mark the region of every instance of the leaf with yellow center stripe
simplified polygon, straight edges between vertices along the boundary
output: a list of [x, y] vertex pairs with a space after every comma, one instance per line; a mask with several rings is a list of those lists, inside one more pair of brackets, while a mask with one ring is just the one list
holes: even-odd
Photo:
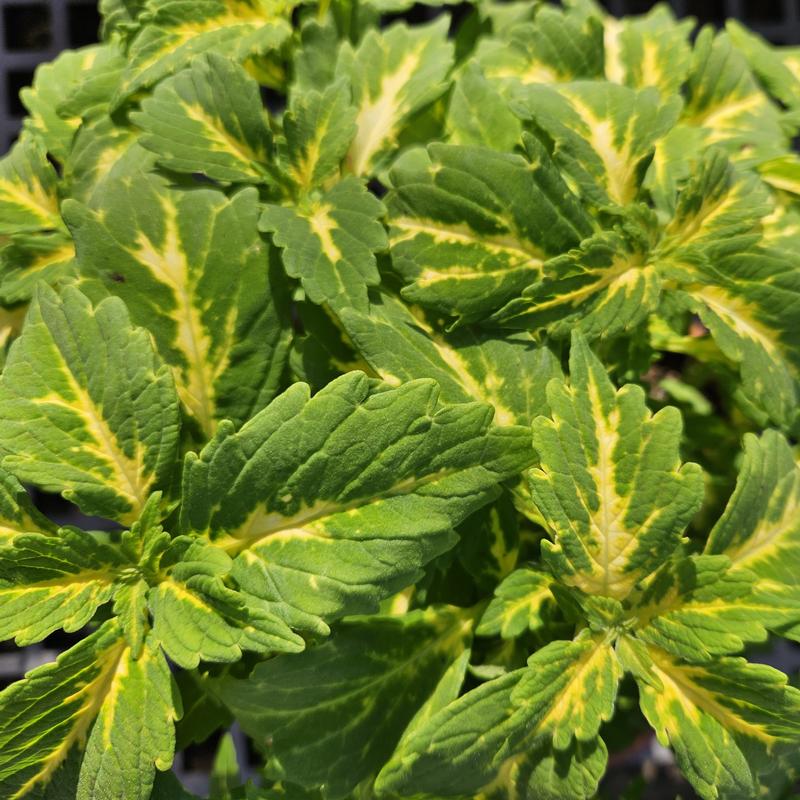
[[392, 385], [420, 378], [437, 380], [443, 401], [450, 403], [476, 401], [490, 403], [495, 409], [494, 422], [499, 425], [529, 425], [535, 417], [548, 412], [545, 390], [549, 380], [562, 377], [560, 363], [551, 351], [537, 344], [526, 334], [512, 334], [500, 337], [466, 326], [451, 332], [443, 331], [420, 314], [413, 314], [403, 302], [388, 295], [371, 298], [369, 313], [344, 308], [338, 315], [348, 335], [361, 355], [384, 381]]
[[[692, 65], [686, 86], [687, 102], [681, 117], [681, 123], [695, 127], [701, 132], [700, 148], [716, 145], [723, 147], [732, 159], [749, 164], [785, 154], [791, 147], [782, 123], [782, 113], [779, 107], [760, 86], [752, 74], [744, 54], [736, 48], [727, 33], [716, 34], [709, 26], [701, 30], [695, 42]], [[684, 153], [684, 159], [692, 154]]]
[[786, 676], [771, 667], [749, 663], [739, 658], [723, 658], [700, 666], [681, 663], [658, 648], [649, 646], [646, 651], [650, 673], [647, 681], [637, 676], [642, 710], [663, 745], [673, 747], [680, 768], [703, 800], [715, 800], [720, 797], [754, 797], [758, 795], [758, 776], [772, 769], [777, 758], [796, 747], [800, 734], [800, 691], [786, 685]]
[[109, 601], [114, 591], [114, 583], [125, 563], [115, 549], [94, 539], [92, 535], [73, 529], [63, 529], [57, 536], [32, 533], [15, 535], [8, 547], [0, 548], [0, 640], [14, 638], [17, 645], [22, 646], [39, 641], [59, 628], [72, 633], [81, 629], [92, 617], [99, 606]]
[[599, 206], [614, 204], [624, 206], [638, 199], [644, 174], [651, 162], [656, 144], [676, 123], [681, 107], [681, 100], [676, 94], [663, 101], [654, 87], [638, 90], [612, 83], [578, 81], [554, 88], [542, 85], [533, 85], [517, 90], [516, 95], [518, 112], [553, 140], [555, 162], [570, 180], [581, 197]]
[[454, 544], [453, 526], [500, 494], [500, 481], [521, 471], [533, 458], [525, 427], [490, 427], [492, 408], [478, 403], [440, 406], [434, 381], [411, 381], [394, 389], [354, 371], [334, 381], [310, 399], [307, 385], [295, 384], [237, 432], [225, 425], [200, 455], [187, 457], [183, 485], [182, 528], [188, 532], [208, 533], [231, 552], [243, 551], [235, 561], [233, 575], [242, 590], [281, 606], [328, 619], [376, 610], [379, 601], [417, 580], [425, 563]]
[[62, 228], [57, 197], [57, 173], [47, 160], [45, 150], [39, 142], [27, 134], [15, 144], [10, 153], [0, 160], [0, 235], [15, 234], [38, 231], [55, 230]]
[[58, 279], [73, 274], [75, 265], [75, 247], [67, 233], [60, 230], [50, 233], [18, 234], [10, 237], [10, 243], [0, 250], [0, 303], [13, 304], [30, 300], [35, 290], [36, 285], [40, 280], [51, 284]]
[[702, 472], [696, 464], [680, 464], [681, 417], [675, 408], [668, 407], [651, 416], [642, 389], [630, 384], [616, 392], [603, 366], [580, 335], [574, 333], [570, 355], [570, 387], [554, 380], [547, 389], [553, 419], [540, 417], [533, 423], [533, 441], [541, 466], [530, 471], [531, 494], [555, 542], [543, 542], [543, 556], [562, 581], [591, 593], [623, 599], [640, 580], [655, 571], [682, 541], [682, 532], [702, 502], [703, 487]]
[[288, 324], [278, 309], [283, 298], [279, 269], [257, 232], [258, 202], [256, 189], [244, 189], [229, 197], [214, 189], [202, 188], [182, 192], [170, 189], [165, 179], [133, 169], [126, 179], [112, 182], [97, 192], [91, 208], [71, 201], [64, 204], [64, 214], [74, 236], [82, 273], [100, 280], [107, 291], [123, 298], [134, 322], [151, 331], [161, 357], [173, 367], [179, 396], [206, 438], [212, 435], [221, 417], [243, 422], [274, 395], [287, 356], [289, 336]]
[[367, 309], [367, 287], [379, 285], [380, 280], [375, 255], [389, 246], [380, 219], [384, 213], [383, 204], [365, 188], [359, 179], [349, 176], [324, 192], [306, 196], [296, 207], [266, 205], [259, 222], [260, 229], [272, 233], [274, 242], [281, 249], [284, 266], [288, 275], [300, 280], [309, 299], [316, 304], [328, 303], [335, 311], [341, 307], [353, 307], [360, 310]]
[[[554, 641], [529, 658], [527, 666], [485, 683], [442, 708], [403, 741], [379, 776], [376, 787], [379, 791], [435, 793], [474, 796], [483, 790], [489, 798], [498, 787], [514, 781], [522, 759], [527, 759], [532, 751], [544, 759], [584, 743], [591, 752], [594, 742], [604, 757], [606, 749], [598, 742], [597, 735], [601, 724], [611, 718], [622, 671], [613, 649], [604, 638], [584, 635], [573, 641]], [[594, 769], [597, 780], [603, 771]]]
[[115, 105], [119, 106], [134, 95], [187, 65], [193, 56], [213, 50], [242, 62], [252, 56], [269, 52], [281, 46], [292, 32], [286, 20], [294, 4], [287, 0], [152, 0], [148, 4], [148, 12], [141, 27], [130, 44], [127, 66], [117, 90]]
[[141, 144], [156, 154], [159, 165], [178, 172], [201, 173], [220, 181], [260, 183], [267, 181], [268, 172], [265, 165], [271, 159], [271, 137], [261, 101], [258, 84], [235, 62], [216, 53], [209, 53], [194, 60], [189, 68], [158, 84], [152, 96], [142, 101], [142, 111], [131, 115], [131, 120], [146, 132], [141, 138]]
[[506, 93], [515, 85], [527, 85], [537, 83], [549, 84], [582, 79], [601, 79], [603, 75], [603, 27], [599, 15], [587, 10], [587, 4], [575, 5], [564, 10], [543, 4], [538, 6], [533, 21], [520, 22], [512, 26], [500, 36], [480, 38], [474, 57], [489, 80], [497, 85], [501, 92]]
[[514, 571], [503, 580], [495, 590], [494, 597], [484, 613], [476, 630], [477, 635], [482, 636], [500, 635], [504, 639], [517, 637], [529, 630], [535, 631], [545, 625], [556, 603], [550, 590], [553, 579], [551, 575], [538, 570], [525, 567]]
[[399, 135], [414, 113], [438, 98], [448, 87], [446, 79], [453, 62], [453, 46], [447, 39], [448, 19], [444, 17], [429, 25], [410, 28], [404, 24], [396, 24], [382, 32], [370, 30], [355, 49], [346, 43], [340, 50], [335, 75], [349, 79], [353, 93], [353, 103], [356, 109], [356, 133], [347, 155], [347, 162], [354, 175], [373, 175], [396, 146]]
[[28, 494], [16, 478], [5, 470], [0, 467], [0, 547], [11, 544], [18, 535], [26, 533], [53, 533], [56, 527], [42, 514], [34, 506]]
[[605, 66], [605, 75], [608, 80], [638, 89], [655, 86], [664, 97], [679, 92], [691, 65], [691, 48], [689, 39], [694, 23], [690, 20], [677, 21], [669, 6], [657, 5], [647, 14], [618, 20], [610, 16], [604, 20]]
[[86, 748], [76, 797], [80, 800], [96, 797], [97, 786], [116, 787], [132, 800], [148, 800], [156, 769], [169, 769], [174, 749], [173, 721], [180, 716], [180, 703], [168, 665], [161, 652], [150, 643], [138, 661], [132, 659], [116, 624], [111, 620], [59, 657], [56, 662], [39, 667], [0, 693], [0, 701], [4, 722], [1, 734], [0, 789], [8, 800], [16, 800], [47, 784], [73, 747]]
[[573, 247], [592, 232], [593, 224], [576, 197], [569, 190], [542, 146], [531, 137], [526, 137], [527, 157], [482, 148], [434, 144], [424, 150], [412, 150], [397, 162], [391, 172], [393, 190], [388, 197], [392, 264], [407, 284], [401, 293], [408, 300], [468, 322], [484, 319], [540, 276], [544, 261]]
[[123, 302], [111, 297], [94, 307], [76, 288], [68, 287], [60, 295], [41, 285], [31, 307], [22, 335], [12, 345], [0, 382], [0, 444], [4, 466], [21, 479], [50, 491], [57, 491], [78, 504], [84, 512], [125, 522], [135, 520], [151, 490], [170, 483], [175, 461], [180, 420], [177, 395], [168, 369], [155, 354], [147, 332], [132, 326]]
[[396, 617], [375, 616], [341, 623], [332, 639], [291, 659], [274, 659], [258, 666], [247, 680], [224, 678], [220, 688], [221, 697], [245, 730], [257, 742], [268, 741], [266, 775], [314, 790], [323, 786], [326, 798], [347, 798], [358, 783], [373, 776], [386, 761], [404, 729], [429, 696], [448, 667], [469, 642], [473, 620], [468, 612], [449, 606], [437, 606]]

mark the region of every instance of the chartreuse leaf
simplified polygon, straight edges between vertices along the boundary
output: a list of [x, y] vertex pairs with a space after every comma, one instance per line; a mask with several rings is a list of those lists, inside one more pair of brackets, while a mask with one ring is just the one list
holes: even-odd
[[516, 92], [519, 112], [528, 118], [554, 142], [554, 161], [571, 180], [580, 196], [600, 206], [610, 204], [627, 205], [638, 197], [644, 175], [651, 161], [656, 144], [676, 123], [681, 107], [680, 97], [674, 95], [662, 99], [654, 87], [638, 90], [612, 83], [579, 81], [554, 88], [543, 85], [532, 85]]
[[[621, 669], [612, 646], [602, 637], [583, 636], [576, 641], [554, 641], [530, 657], [527, 666], [485, 683], [445, 706], [402, 742], [380, 774], [376, 784], [377, 791], [440, 793], [445, 795], [490, 796], [502, 787], [513, 784], [525, 765], [532, 769], [530, 755], [537, 752], [542, 760], [552, 759], [572, 747], [575, 757], [582, 762], [597, 748], [604, 759], [605, 751], [597, 736], [600, 725], [612, 716]], [[575, 797], [590, 797], [596, 789], [594, 785], [590, 791]], [[593, 770], [598, 779], [603, 770]]]
[[658, 648], [650, 646], [647, 651], [651, 676], [647, 682], [637, 676], [642, 711], [655, 730], [660, 742], [673, 748], [679, 765], [702, 799], [713, 800], [719, 797], [752, 797], [758, 795], [758, 774], [770, 771], [775, 759], [795, 747], [800, 731], [800, 691], [786, 685], [786, 676], [771, 667], [749, 663], [739, 658], [722, 658], [708, 664], [694, 665], [682, 663]]
[[394, 189], [388, 198], [392, 263], [407, 284], [402, 293], [407, 300], [457, 317], [464, 322], [481, 320], [539, 277], [544, 260], [578, 245], [592, 230], [591, 221], [541, 146], [530, 137], [526, 141], [528, 157], [481, 148], [434, 144], [426, 151], [414, 150], [399, 160], [390, 173]]
[[17, 234], [36, 231], [55, 230], [63, 226], [60, 219], [57, 195], [57, 176], [54, 169], [47, 160], [45, 150], [37, 140], [30, 136], [23, 136], [0, 162], [0, 235]]
[[358, 783], [375, 774], [389, 757], [403, 730], [467, 643], [473, 621], [468, 612], [446, 606], [411, 612], [401, 617], [374, 617], [342, 623], [329, 641], [296, 657], [263, 662], [244, 680], [227, 679], [221, 686], [221, 695], [247, 733], [267, 749], [267, 776], [309, 788], [324, 788], [326, 798], [347, 798]]
[[147, 19], [130, 44], [127, 66], [118, 86], [115, 101], [117, 105], [188, 64], [193, 56], [213, 50], [240, 61], [278, 48], [292, 32], [285, 19], [294, 4], [288, 0], [151, 0], [147, 4]]
[[429, 25], [410, 28], [404, 24], [396, 24], [382, 32], [370, 30], [355, 49], [345, 42], [340, 51], [335, 74], [348, 79], [352, 88], [354, 105], [356, 109], [356, 133], [347, 155], [347, 164], [355, 175], [371, 175], [378, 169], [395, 146], [399, 135], [414, 113], [438, 98], [448, 87], [446, 79], [453, 62], [453, 46], [447, 39], [448, 19], [444, 17]]
[[142, 101], [142, 111], [131, 115], [132, 121], [145, 132], [139, 143], [156, 154], [159, 165], [179, 172], [202, 173], [215, 180], [235, 182], [260, 183], [266, 180], [268, 173], [266, 164], [271, 157], [271, 137], [262, 107], [258, 84], [234, 61], [214, 52], [195, 58], [190, 67], [159, 83], [152, 96]]
[[129, 180], [114, 181], [96, 194], [92, 209], [72, 201], [65, 203], [64, 214], [73, 234], [83, 272], [100, 280], [108, 291], [123, 298], [135, 323], [149, 328], [162, 358], [173, 367], [179, 396], [206, 436], [211, 435], [222, 417], [242, 423], [274, 396], [288, 351], [289, 326], [277, 307], [284, 297], [276, 273], [280, 268], [269, 261], [268, 250], [257, 233], [258, 199], [256, 189], [244, 189], [229, 197], [211, 188], [178, 191], [169, 188], [165, 179], [134, 170]]
[[476, 634], [482, 636], [499, 635], [503, 638], [513, 638], [519, 636], [528, 630], [535, 630], [545, 625], [555, 603], [550, 587], [553, 581], [552, 576], [539, 570], [526, 567], [516, 570], [506, 577], [495, 590], [494, 597], [484, 613], [476, 630]]
[[8, 547], [0, 549], [0, 639], [14, 638], [19, 646], [35, 643], [61, 627], [69, 633], [79, 630], [90, 620], [98, 607], [112, 598], [114, 581], [125, 563], [115, 549], [94, 539], [90, 534], [73, 529], [63, 529], [58, 536], [33, 533], [16, 535]]
[[287, 111], [283, 119], [283, 126], [286, 139], [290, 176], [301, 191], [308, 191], [325, 185], [328, 180], [338, 175], [342, 161], [347, 153], [356, 131], [356, 110], [351, 101], [351, 92], [347, 81], [339, 80], [321, 92], [313, 89], [294, 93]]
[[689, 37], [693, 28], [692, 20], [677, 21], [671, 9], [665, 4], [658, 4], [648, 14], [618, 19], [608, 16], [604, 19], [605, 75], [608, 80], [638, 89], [654, 86], [665, 97], [679, 92], [693, 61]]
[[533, 457], [524, 427], [490, 427], [492, 410], [481, 404], [439, 406], [437, 386], [430, 380], [413, 381], [392, 389], [355, 371], [336, 380], [310, 399], [307, 385], [295, 384], [237, 432], [225, 425], [199, 456], [189, 455], [185, 468], [182, 513], [183, 530], [209, 534], [231, 551], [245, 550], [236, 560], [233, 574], [242, 590], [291, 609], [327, 618], [376, 610], [378, 601], [415, 581], [424, 563], [454, 544], [453, 526], [499, 494], [498, 482], [521, 471]]
[[299, 652], [305, 646], [302, 638], [291, 632], [287, 625], [269, 609], [268, 604], [254, 597], [250, 597], [227, 587], [221, 578], [231, 569], [231, 559], [224, 551], [206, 544], [178, 538], [164, 556], [168, 561], [180, 559], [167, 578], [149, 592], [148, 601], [153, 618], [153, 635], [173, 661], [184, 668], [194, 669], [200, 661], [233, 662], [241, 658], [243, 650], [265, 653], [272, 651]]
[[681, 465], [678, 451], [682, 424], [676, 408], [668, 407], [651, 416], [642, 389], [631, 384], [616, 392], [601, 362], [591, 352], [582, 337], [574, 335], [570, 357], [570, 387], [554, 380], [547, 389], [553, 419], [539, 417], [533, 424], [534, 446], [541, 464], [530, 472], [531, 493], [555, 541], [543, 543], [543, 555], [562, 581], [588, 593], [624, 598], [636, 583], [659, 567], [681, 542], [681, 533], [702, 502], [703, 487], [702, 472], [696, 464]]
[[81, 800], [100, 796], [97, 791], [116, 789], [108, 797], [124, 796], [139, 800], [149, 798], [156, 768], [164, 770], [171, 765], [174, 743], [173, 722], [180, 714], [180, 702], [174, 690], [169, 667], [158, 649], [149, 646], [138, 660], [132, 659], [116, 624], [111, 620], [59, 657], [56, 662], [39, 667], [0, 693], [4, 724], [1, 731], [0, 784], [4, 797], [14, 800], [47, 783], [74, 746], [86, 748], [76, 797]]
[[26, 533], [54, 533], [55, 526], [42, 514], [35, 507], [26, 491], [16, 478], [0, 467], [0, 547], [12, 544], [18, 535]]
[[123, 302], [110, 297], [93, 308], [88, 299], [76, 289], [68, 286], [61, 295], [41, 286], [30, 309], [24, 331], [11, 348], [0, 382], [0, 448], [5, 466], [21, 479], [50, 491], [59, 491], [88, 513], [124, 521], [134, 521], [152, 489], [169, 484], [174, 465], [180, 420], [177, 397], [170, 372], [154, 353], [148, 333], [132, 326]]
[[374, 253], [388, 249], [386, 234], [380, 219], [384, 213], [383, 205], [357, 178], [347, 177], [326, 191], [307, 196], [295, 206], [266, 205], [260, 219], [259, 229], [273, 233], [273, 242], [281, 249], [284, 266], [289, 276], [299, 278], [308, 297], [313, 303], [329, 303], [334, 310], [340, 307], [353, 307], [363, 310], [367, 309], [367, 286], [378, 286], [380, 279]]
[[419, 378], [428, 377], [437, 380], [444, 402], [480, 401], [491, 404], [495, 410], [494, 423], [501, 425], [517, 424], [528, 425], [539, 414], [547, 413], [546, 386], [550, 379], [562, 377], [560, 363], [549, 349], [537, 345], [527, 334], [513, 334], [500, 337], [465, 326], [453, 332], [441, 331], [419, 314], [415, 315], [401, 302], [387, 294], [371, 300], [368, 314], [344, 308], [339, 316], [348, 335], [361, 355], [384, 381], [393, 385]]
[[478, 45], [475, 57], [489, 79], [506, 92], [511, 85], [549, 84], [581, 79], [599, 79], [603, 77], [603, 25], [598, 15], [584, 13], [584, 8], [574, 7], [564, 10], [541, 4], [537, 8], [534, 20], [521, 22], [512, 26], [500, 36], [481, 39]]

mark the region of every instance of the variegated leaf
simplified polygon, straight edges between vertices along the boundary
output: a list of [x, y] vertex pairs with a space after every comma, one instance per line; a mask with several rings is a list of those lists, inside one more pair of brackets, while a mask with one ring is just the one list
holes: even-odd
[[638, 581], [654, 571], [680, 545], [682, 532], [701, 504], [703, 491], [702, 471], [696, 464], [681, 465], [678, 449], [681, 435], [681, 420], [676, 408], [668, 407], [651, 416], [641, 388], [630, 384], [616, 392], [601, 362], [591, 352], [582, 337], [574, 335], [570, 355], [570, 387], [554, 380], [547, 391], [553, 419], [538, 417], [533, 426], [534, 447], [539, 456], [540, 466], [530, 471], [531, 493], [555, 542], [542, 542], [543, 555], [561, 580], [588, 593], [624, 599]]
[[481, 148], [433, 144], [426, 151], [410, 151], [390, 172], [394, 189], [387, 199], [390, 217], [390, 240], [393, 266], [406, 281], [403, 296], [410, 301], [458, 317], [462, 323], [482, 319], [539, 277], [544, 260], [575, 246], [592, 231], [592, 223], [576, 197], [568, 189], [542, 147], [533, 138], [527, 138], [528, 158]]
[[24, 233], [13, 235], [7, 245], [0, 250], [0, 302], [10, 305], [30, 300], [35, 290], [36, 285], [40, 280], [51, 284], [58, 279], [75, 273], [75, 250], [73, 242], [65, 231], [58, 230], [51, 232]]
[[796, 745], [800, 732], [800, 691], [786, 685], [786, 676], [771, 667], [749, 663], [739, 658], [725, 658], [701, 665], [683, 664], [656, 647], [647, 647], [652, 674], [649, 682], [638, 679], [642, 711], [654, 728], [661, 743], [673, 747], [679, 766], [703, 800], [715, 800], [720, 797], [753, 797], [758, 795], [758, 775], [772, 768], [773, 760]]
[[374, 775], [388, 758], [405, 727], [419, 709], [454, 658], [458, 656], [468, 642], [473, 620], [466, 612], [447, 606], [411, 612], [401, 617], [374, 617], [342, 623], [331, 640], [292, 659], [274, 659], [259, 666], [247, 680], [227, 679], [221, 686], [221, 697], [250, 736], [267, 747], [267, 776], [311, 789], [323, 787], [327, 798], [347, 798], [358, 783]]
[[420, 378], [430, 378], [437, 381], [445, 403], [477, 401], [491, 404], [495, 410], [494, 423], [501, 425], [519, 424], [528, 426], [536, 416], [548, 413], [545, 391], [549, 381], [562, 375], [559, 361], [548, 348], [537, 346], [527, 334], [515, 334], [499, 337], [466, 326], [452, 332], [441, 331], [420, 314], [415, 315], [401, 302], [388, 295], [372, 299], [368, 314], [345, 308], [339, 314], [345, 330], [361, 355], [384, 381], [392, 385]]
[[140, 141], [142, 145], [156, 154], [159, 165], [178, 172], [201, 173], [215, 180], [231, 182], [262, 183], [268, 179], [267, 163], [272, 157], [271, 136], [261, 102], [258, 84], [234, 61], [213, 52], [195, 59], [190, 67], [159, 83], [152, 96], [142, 101], [142, 111], [131, 115], [131, 120], [145, 132]]
[[304, 640], [292, 632], [283, 620], [271, 611], [268, 603], [229, 588], [221, 578], [230, 571], [232, 562], [225, 552], [206, 544], [178, 539], [165, 554], [166, 563], [178, 560], [168, 576], [149, 592], [148, 603], [153, 619], [153, 635], [174, 662], [187, 669], [197, 668], [199, 661], [231, 663], [239, 660], [244, 650], [262, 653], [272, 652], [300, 652], [304, 647]]
[[94, 199], [92, 208], [70, 201], [64, 204], [64, 213], [74, 237], [83, 274], [97, 278], [107, 291], [123, 298], [134, 322], [150, 329], [163, 360], [173, 367], [179, 396], [206, 438], [212, 435], [220, 418], [229, 418], [241, 424], [274, 396], [285, 363], [290, 335], [285, 317], [278, 310], [284, 291], [278, 278], [279, 266], [271, 261], [269, 250], [262, 242], [256, 228], [259, 207], [256, 189], [244, 189], [230, 196], [209, 188], [175, 192], [163, 178], [134, 170], [129, 180], [110, 182]]
[[291, 0], [149, 0], [147, 18], [130, 44], [127, 66], [117, 90], [115, 104], [119, 105], [136, 94], [187, 65], [193, 56], [210, 51], [216, 51], [242, 62], [251, 56], [269, 52], [279, 47], [292, 32], [285, 19], [294, 4]]
[[41, 286], [30, 310], [22, 336], [13, 344], [0, 380], [0, 449], [5, 467], [22, 479], [50, 491], [59, 491], [87, 512], [123, 521], [134, 521], [152, 489], [170, 484], [176, 453], [180, 419], [177, 397], [170, 371], [155, 355], [147, 332], [133, 327], [121, 300], [111, 297], [93, 308], [89, 300], [76, 289], [67, 287], [60, 296]]
[[51, 533], [55, 532], [55, 527], [42, 513], [37, 510], [28, 494], [16, 478], [5, 470], [0, 467], [0, 547], [11, 544], [18, 535], [28, 533]]
[[549, 587], [554, 580], [551, 575], [535, 569], [524, 567], [514, 571], [503, 580], [495, 590], [493, 598], [483, 615], [475, 633], [480, 636], [499, 635], [503, 638], [513, 638], [519, 636], [528, 630], [535, 630], [545, 625], [553, 610], [555, 601]]
[[3, 745], [0, 760], [0, 788], [9, 800], [16, 800], [48, 784], [73, 747], [86, 748], [76, 798], [86, 800], [97, 797], [98, 784], [105, 790], [113, 788], [134, 800], [148, 800], [156, 769], [167, 769], [171, 765], [174, 745], [173, 721], [180, 713], [180, 704], [166, 660], [157, 648], [148, 647], [138, 661], [132, 659], [116, 624], [111, 620], [59, 657], [57, 661], [35, 669], [0, 693], [0, 705], [4, 720], [0, 741]]
[[414, 734], [405, 739], [382, 771], [376, 784], [378, 791], [415, 792], [478, 796], [482, 790], [489, 798], [499, 785], [513, 781], [524, 755], [538, 748], [543, 759], [551, 755], [550, 746], [563, 751], [574, 742], [595, 742], [600, 725], [612, 716], [621, 669], [612, 647], [601, 637], [584, 636], [575, 641], [554, 641], [531, 656], [526, 667], [484, 683], [432, 715]]
[[72, 529], [63, 529], [58, 536], [30, 533], [15, 536], [8, 547], [0, 549], [0, 640], [14, 638], [17, 645], [22, 646], [39, 641], [57, 629], [73, 632], [81, 629], [92, 617], [99, 606], [109, 601], [114, 591], [114, 583], [126, 562], [115, 549], [94, 539], [91, 534]]
[[0, 162], [0, 235], [16, 234], [38, 231], [57, 230], [63, 227], [60, 217], [57, 195], [57, 173], [47, 160], [45, 150], [37, 140], [30, 136], [23, 136]]
[[677, 121], [681, 106], [680, 98], [676, 94], [662, 100], [654, 87], [637, 90], [611, 83], [581, 81], [562, 85], [556, 89], [542, 85], [532, 85], [516, 92], [519, 111], [554, 141], [554, 161], [571, 180], [580, 196], [599, 206], [610, 204], [625, 205], [638, 199], [644, 175], [652, 159], [656, 143], [668, 133]]
[[603, 24], [598, 14], [585, 12], [587, 5], [576, 4], [565, 10], [542, 4], [536, 10], [534, 20], [520, 22], [508, 28], [501, 37], [487, 37], [479, 41], [475, 57], [489, 80], [496, 83], [505, 94], [515, 85], [550, 84], [583, 79], [599, 79], [603, 77]]
[[397, 24], [382, 32], [370, 30], [355, 49], [348, 44], [341, 46], [335, 76], [347, 78], [352, 86], [354, 106], [357, 110], [355, 121], [356, 133], [347, 155], [348, 166], [355, 175], [370, 175], [375, 173], [396, 145], [400, 134], [412, 115], [439, 97], [447, 88], [446, 78], [453, 62], [453, 46], [447, 39], [448, 20], [444, 18], [427, 26], [408, 27], [404, 24]]
[[282, 258], [287, 273], [294, 278], [299, 278], [308, 297], [314, 303], [328, 303], [335, 310], [342, 306], [365, 310], [367, 306], [367, 287], [379, 285], [380, 279], [374, 254], [387, 248], [386, 234], [380, 220], [384, 213], [383, 205], [353, 176], [336, 183], [329, 191], [307, 197], [296, 206], [266, 205], [259, 222], [260, 230], [272, 232], [275, 244], [283, 250]]
[[648, 14], [616, 20], [611, 16], [605, 18], [604, 29], [605, 76], [608, 80], [637, 89], [655, 86], [664, 97], [677, 93], [685, 80], [691, 65], [692, 54], [689, 39], [693, 26], [692, 20], [677, 21], [671, 9], [666, 5], [658, 4]]
[[287, 607], [328, 618], [374, 610], [378, 601], [414, 581], [425, 563], [454, 544], [453, 526], [499, 494], [498, 482], [520, 471], [532, 457], [524, 427], [489, 428], [492, 410], [484, 405], [439, 406], [437, 386], [431, 381], [414, 381], [392, 389], [356, 372], [343, 376], [310, 399], [307, 385], [296, 384], [236, 433], [226, 424], [199, 457], [190, 456], [185, 466], [182, 528], [209, 534], [232, 552], [243, 551], [234, 564], [234, 575], [242, 590]]

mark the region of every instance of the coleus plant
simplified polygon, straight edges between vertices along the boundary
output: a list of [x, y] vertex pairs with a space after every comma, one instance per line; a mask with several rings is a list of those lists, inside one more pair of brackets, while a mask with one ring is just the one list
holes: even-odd
[[[65, 630], [76, 643], [0, 693], [0, 792], [4, 798], [189, 798], [169, 772], [175, 752], [237, 722], [265, 759], [260, 779], [243, 787], [226, 738], [212, 780], [212, 797], [336, 800], [378, 798], [591, 798], [601, 792], [610, 751], [619, 761], [643, 732], [653, 730], [701, 798], [784, 797], [800, 771], [800, 691], [765, 661], [770, 640], [800, 640], [800, 472], [796, 459], [800, 350], [800, 162], [790, 147], [800, 128], [800, 50], [771, 47], [735, 23], [721, 33], [673, 18], [667, 8], [617, 21], [589, 1], [415, 5], [405, 0], [201, 0], [102, 1], [102, 41], [41, 67], [21, 98], [30, 113], [21, 137], [0, 164], [0, 635], [25, 647]], [[29, 488], [62, 495], [84, 513], [83, 525], [58, 526], [35, 506]]]

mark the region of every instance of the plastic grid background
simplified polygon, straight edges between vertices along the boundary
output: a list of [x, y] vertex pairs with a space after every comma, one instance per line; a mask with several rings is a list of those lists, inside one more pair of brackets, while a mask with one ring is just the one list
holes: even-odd
[[[30, 84], [37, 64], [54, 59], [61, 51], [90, 44], [96, 40], [99, 21], [95, 0], [0, 0], [0, 154], [12, 144], [18, 133], [25, 110], [18, 98], [19, 89]], [[721, 24], [726, 18], [737, 18], [776, 44], [800, 44], [800, 0], [670, 0], [670, 4], [679, 16], [693, 15], [701, 23]], [[72, 642], [53, 637], [41, 645], [18, 650], [8, 643], [0, 643], [0, 688], [19, 678], [30, 669], [52, 660]], [[206, 746], [193, 753], [191, 748], [179, 756], [174, 769], [188, 789], [200, 792], [207, 790], [210, 749]], [[602, 4], [614, 15], [645, 13], [655, 4], [650, 0], [602, 0]], [[789, 671], [800, 666], [797, 649], [783, 642], [766, 660]], [[233, 733], [242, 764], [249, 761], [245, 737], [234, 726]]]

